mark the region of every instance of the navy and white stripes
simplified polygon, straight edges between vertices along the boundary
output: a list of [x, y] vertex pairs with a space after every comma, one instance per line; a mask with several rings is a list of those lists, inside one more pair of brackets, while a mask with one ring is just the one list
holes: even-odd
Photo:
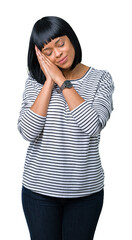
[[100, 159], [98, 147], [100, 139], [100, 132], [105, 126], [113, 109], [112, 96], [114, 88], [112, 77], [107, 71], [95, 69], [91, 67], [81, 79], [73, 80], [71, 81], [75, 89], [85, 101], [71, 111], [69, 109], [62, 92], [60, 95], [57, 91], [58, 86], [54, 87], [51, 96], [46, 117], [35, 114], [30, 108], [35, 100], [42, 87], [43, 86], [29, 76], [26, 82], [22, 105], [18, 122], [18, 128], [23, 137], [30, 142], [27, 152], [24, 168], [23, 181], [23, 185], [33, 191], [49, 196], [69, 198], [72, 197], [81, 197], [100, 191], [104, 185], [104, 174]]

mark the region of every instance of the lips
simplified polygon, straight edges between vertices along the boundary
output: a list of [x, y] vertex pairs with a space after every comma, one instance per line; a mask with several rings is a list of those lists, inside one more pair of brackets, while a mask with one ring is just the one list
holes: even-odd
[[67, 60], [67, 56], [63, 58], [58, 62], [60, 64], [64, 64]]

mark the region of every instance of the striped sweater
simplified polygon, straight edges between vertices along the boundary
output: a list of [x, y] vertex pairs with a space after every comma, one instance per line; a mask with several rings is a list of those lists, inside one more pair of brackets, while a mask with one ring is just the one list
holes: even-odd
[[35, 192], [46, 195], [55, 197], [68, 198], [82, 197], [100, 191], [104, 186], [104, 174], [99, 153], [100, 132], [105, 126], [113, 109], [112, 94], [113, 94], [114, 86], [112, 78], [109, 72], [104, 70], [98, 70], [92, 67], [86, 73], [81, 79], [71, 80], [73, 86], [80, 96], [86, 100], [70, 112], [68, 105], [62, 93], [57, 92], [58, 87], [57, 85], [53, 88], [50, 100], [46, 117], [41, 116], [33, 112], [30, 108], [34, 102], [42, 87], [43, 86], [30, 76], [29, 75], [26, 81], [22, 104], [18, 122], [18, 129], [23, 137], [30, 142], [27, 152], [24, 166], [23, 181], [23, 186]]

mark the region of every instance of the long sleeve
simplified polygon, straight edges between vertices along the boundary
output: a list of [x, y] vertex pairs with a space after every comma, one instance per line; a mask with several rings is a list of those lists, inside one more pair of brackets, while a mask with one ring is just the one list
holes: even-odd
[[33, 141], [41, 132], [44, 126], [46, 117], [41, 116], [33, 112], [30, 108], [34, 102], [40, 90], [40, 89], [37, 88], [36, 85], [35, 81], [29, 77], [26, 81], [25, 88], [23, 95], [23, 99], [20, 113], [18, 121], [18, 129], [21, 134], [23, 137], [25, 139], [29, 141]]
[[74, 119], [83, 132], [91, 136], [94, 136], [100, 133], [100, 132], [105, 126], [108, 120], [113, 109], [113, 105], [112, 96], [114, 90], [114, 86], [112, 78], [109, 72], [105, 71], [104, 72], [98, 84], [97, 90], [94, 98], [92, 104], [87, 100], [80, 104], [78, 107], [71, 111], [71, 113]]
[[107, 71], [91, 68], [81, 79], [77, 79], [72, 81], [74, 89], [85, 100], [74, 108], [74, 109], [70, 111], [69, 107], [62, 93], [58, 95], [57, 88], [53, 88], [53, 89], [48, 107], [48, 110], [44, 117], [39, 116], [30, 110], [30, 107], [42, 89], [42, 85], [35, 81], [29, 79], [27, 82], [23, 97], [23, 101], [18, 124], [20, 132], [21, 132], [24, 138], [31, 141], [30, 145], [27, 151], [23, 177], [23, 186], [37, 193], [53, 197], [69, 198], [82, 197], [101, 191], [104, 186], [104, 173], [99, 152], [99, 148], [100, 138], [99, 133], [105, 126], [113, 109], [112, 96], [114, 87], [111, 75]]

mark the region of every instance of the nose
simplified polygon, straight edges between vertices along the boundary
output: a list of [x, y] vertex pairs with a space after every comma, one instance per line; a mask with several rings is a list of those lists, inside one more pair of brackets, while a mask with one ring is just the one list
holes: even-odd
[[58, 58], [62, 55], [62, 52], [60, 51], [61, 50], [56, 48], [54, 51], [55, 53], [55, 57]]

